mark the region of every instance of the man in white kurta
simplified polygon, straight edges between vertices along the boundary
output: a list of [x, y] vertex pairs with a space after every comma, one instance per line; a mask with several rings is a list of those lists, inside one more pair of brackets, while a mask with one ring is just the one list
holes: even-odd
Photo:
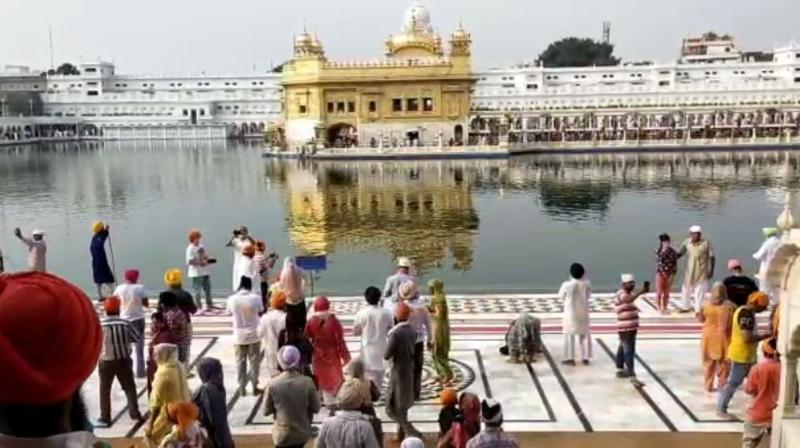
[[232, 271], [232, 291], [238, 291], [241, 278], [246, 273], [243, 273], [242, 269], [245, 265], [242, 261], [242, 254], [244, 249], [249, 246], [252, 246], [253, 242], [249, 235], [248, 227], [242, 226], [237, 230], [236, 230], [227, 244], [228, 247], [232, 247], [234, 256]]
[[364, 295], [368, 305], [356, 314], [353, 329], [354, 334], [361, 337], [361, 358], [364, 362], [366, 377], [374, 383], [380, 389], [383, 383], [384, 373], [384, 355], [387, 342], [387, 335], [394, 324], [393, 315], [385, 308], [380, 306], [381, 292], [377, 287], [368, 287]]
[[678, 251], [678, 258], [686, 256], [686, 265], [684, 275], [684, 281], [682, 285], [682, 297], [683, 305], [681, 311], [686, 312], [693, 311], [698, 312], [702, 309], [705, 298], [709, 288], [709, 280], [714, 277], [715, 254], [711, 243], [704, 237], [702, 228], [698, 225], [694, 225], [689, 228], [690, 237], [684, 241]]
[[285, 329], [286, 321], [286, 298], [284, 293], [279, 291], [274, 293], [270, 298], [270, 308], [268, 312], [261, 316], [258, 329], [258, 335], [262, 342], [262, 346], [264, 350], [264, 368], [268, 378], [272, 378], [280, 373], [278, 359], [278, 341], [279, 333]]
[[563, 303], [564, 312], [562, 322], [564, 338], [564, 365], [576, 365], [576, 339], [580, 348], [581, 362], [587, 366], [592, 355], [592, 345], [590, 327], [590, 312], [589, 303], [591, 295], [591, 283], [585, 278], [585, 271], [582, 265], [575, 263], [570, 267], [570, 279], [562, 284], [558, 294]]
[[772, 306], [778, 303], [779, 297], [777, 287], [770, 282], [767, 277], [767, 273], [769, 264], [781, 243], [778, 233], [778, 229], [774, 228], [764, 228], [763, 232], [766, 238], [757, 252], [753, 256], [754, 259], [760, 262], [759, 270], [757, 275], [760, 289], [769, 295]]

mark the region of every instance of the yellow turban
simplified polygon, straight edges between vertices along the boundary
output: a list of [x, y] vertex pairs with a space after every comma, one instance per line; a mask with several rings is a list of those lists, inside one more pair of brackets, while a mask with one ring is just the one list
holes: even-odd
[[105, 226], [103, 222], [101, 221], [97, 221], [92, 224], [92, 230], [93, 234], [96, 234], [104, 230]]
[[747, 302], [748, 305], [765, 308], [769, 305], [769, 297], [765, 292], [758, 291], [749, 295]]
[[182, 274], [181, 270], [177, 269], [170, 269], [165, 272], [164, 277], [164, 281], [166, 285], [171, 287], [173, 286], [177, 286], [181, 285], [182, 281]]

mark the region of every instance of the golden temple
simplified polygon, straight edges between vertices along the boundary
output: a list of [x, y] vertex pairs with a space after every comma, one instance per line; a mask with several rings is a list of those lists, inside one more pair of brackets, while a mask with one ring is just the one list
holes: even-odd
[[474, 82], [471, 72], [471, 36], [461, 26], [450, 35], [449, 50], [446, 54], [441, 37], [433, 30], [428, 9], [416, 2], [406, 14], [402, 31], [386, 40], [386, 59], [369, 61], [333, 61], [328, 59], [321, 41], [314, 35], [305, 31], [294, 39], [294, 56], [283, 69], [283, 82], [286, 143], [292, 149], [321, 146], [347, 147], [360, 145], [385, 146], [403, 144], [412, 146], [421, 141], [437, 141], [441, 144], [464, 142], [470, 108], [471, 92]]

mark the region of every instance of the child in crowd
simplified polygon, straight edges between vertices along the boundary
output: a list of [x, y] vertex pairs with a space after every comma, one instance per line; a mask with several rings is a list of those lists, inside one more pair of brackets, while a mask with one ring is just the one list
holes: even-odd
[[436, 448], [464, 448], [468, 440], [466, 430], [463, 424], [463, 416], [458, 406], [459, 401], [456, 393], [453, 389], [445, 388], [440, 395], [440, 402], [442, 406], [439, 415], [438, 421], [440, 429]]
[[743, 429], [742, 446], [746, 448], [757, 448], [764, 436], [770, 432], [771, 427], [773, 410], [777, 404], [780, 384], [781, 368], [776, 347], [776, 341], [773, 337], [762, 342], [762, 350], [764, 357], [761, 362], [752, 367], [748, 375], [745, 391], [753, 397], [747, 411]]
[[198, 407], [190, 402], [173, 402], [168, 405], [167, 410], [169, 419], [174, 425], [171, 432], [161, 441], [160, 448], [203, 448], [206, 442], [206, 436], [205, 432], [199, 425], [197, 421], [199, 413]]

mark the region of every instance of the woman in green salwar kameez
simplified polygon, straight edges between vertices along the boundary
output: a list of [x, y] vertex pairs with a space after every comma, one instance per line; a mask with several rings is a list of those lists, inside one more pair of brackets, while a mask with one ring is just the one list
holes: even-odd
[[454, 376], [449, 363], [450, 339], [450, 327], [447, 301], [444, 292], [444, 285], [442, 281], [437, 279], [431, 279], [428, 285], [432, 298], [430, 302], [430, 309], [433, 319], [433, 331], [431, 355], [433, 365], [437, 373], [439, 382], [444, 385], [449, 385], [452, 381]]

